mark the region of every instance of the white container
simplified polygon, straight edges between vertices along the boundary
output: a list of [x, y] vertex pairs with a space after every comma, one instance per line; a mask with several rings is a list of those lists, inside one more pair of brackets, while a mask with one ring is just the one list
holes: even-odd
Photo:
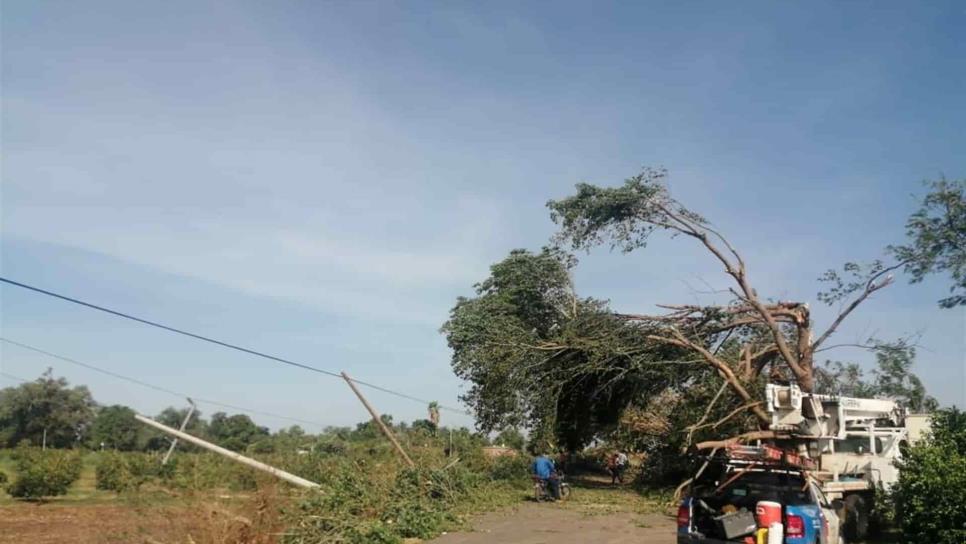
[[767, 544], [784, 544], [784, 531], [783, 524], [779, 523], [772, 523], [768, 529], [768, 535]]

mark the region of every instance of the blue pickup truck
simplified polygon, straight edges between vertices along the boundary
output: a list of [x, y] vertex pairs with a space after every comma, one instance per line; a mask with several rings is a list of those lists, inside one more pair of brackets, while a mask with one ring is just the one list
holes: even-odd
[[760, 501], [776, 502], [781, 505], [785, 544], [841, 544], [844, 540], [841, 535], [839, 518], [835, 511], [842, 506], [828, 501], [813, 480], [809, 478], [807, 470], [777, 462], [773, 463], [743, 459], [718, 458], [709, 460], [692, 481], [678, 511], [678, 544], [733, 544], [737, 542], [754, 542], [756, 504]]

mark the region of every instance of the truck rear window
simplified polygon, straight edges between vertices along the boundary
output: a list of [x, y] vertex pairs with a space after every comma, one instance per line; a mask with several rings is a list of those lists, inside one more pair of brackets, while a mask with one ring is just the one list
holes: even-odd
[[749, 471], [740, 476], [721, 490], [715, 491], [718, 486], [732, 476], [734, 472], [722, 474], [720, 481], [710, 481], [703, 479], [694, 488], [695, 496], [721, 504], [752, 505], [762, 500], [769, 500], [791, 506], [804, 505], [813, 503], [803, 479], [800, 475], [777, 472], [763, 472]]

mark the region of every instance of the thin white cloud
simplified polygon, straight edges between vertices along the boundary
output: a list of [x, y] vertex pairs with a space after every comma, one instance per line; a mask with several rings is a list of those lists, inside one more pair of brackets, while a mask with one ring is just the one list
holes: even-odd
[[337, 315], [437, 326], [445, 317], [448, 302], [484, 274], [485, 264], [478, 255], [465, 251], [442, 251], [413, 243], [406, 250], [385, 246], [385, 240], [353, 237], [338, 233], [327, 233], [323, 224], [305, 224], [298, 228], [259, 228], [229, 219], [216, 224], [141, 210], [80, 210], [65, 208], [19, 207], [6, 214], [6, 234], [15, 238], [61, 245], [98, 253], [166, 272], [194, 278], [253, 295], [283, 299], [316, 307]]

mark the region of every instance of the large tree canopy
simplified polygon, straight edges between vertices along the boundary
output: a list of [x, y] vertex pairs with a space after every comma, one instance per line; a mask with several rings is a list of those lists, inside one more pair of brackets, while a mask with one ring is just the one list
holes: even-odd
[[0, 390], [0, 446], [13, 447], [22, 441], [27, 441], [34, 445], [41, 445], [46, 434], [46, 445], [54, 447], [70, 447], [81, 440], [94, 417], [95, 403], [88, 389], [82, 386], [70, 388], [68, 382], [62, 378], [54, 378], [49, 370], [35, 381]]
[[101, 447], [123, 451], [133, 451], [139, 448], [139, 439], [144, 430], [143, 425], [134, 419], [135, 411], [128, 407], [119, 405], [114, 405], [99, 409], [90, 429], [90, 445], [95, 448]]
[[249, 416], [242, 414], [228, 415], [223, 412], [216, 412], [211, 418], [208, 428], [208, 432], [213, 441], [226, 448], [238, 451], [244, 451], [248, 446], [270, 434], [267, 428], [258, 426], [253, 422]]
[[603, 301], [577, 297], [568, 274], [575, 261], [570, 255], [553, 248], [534, 254], [524, 250], [513, 250], [507, 258], [491, 267], [490, 277], [476, 285], [476, 297], [459, 299], [443, 329], [453, 353], [453, 366], [456, 374], [472, 384], [464, 399], [474, 408], [481, 429], [489, 431], [523, 424], [539, 436], [559, 439], [574, 448], [584, 445], [602, 429], [616, 425], [624, 409], [631, 403], [644, 404], [647, 399], [683, 379], [678, 348], [646, 341], [646, 329], [628, 326], [626, 321], [613, 314]]

